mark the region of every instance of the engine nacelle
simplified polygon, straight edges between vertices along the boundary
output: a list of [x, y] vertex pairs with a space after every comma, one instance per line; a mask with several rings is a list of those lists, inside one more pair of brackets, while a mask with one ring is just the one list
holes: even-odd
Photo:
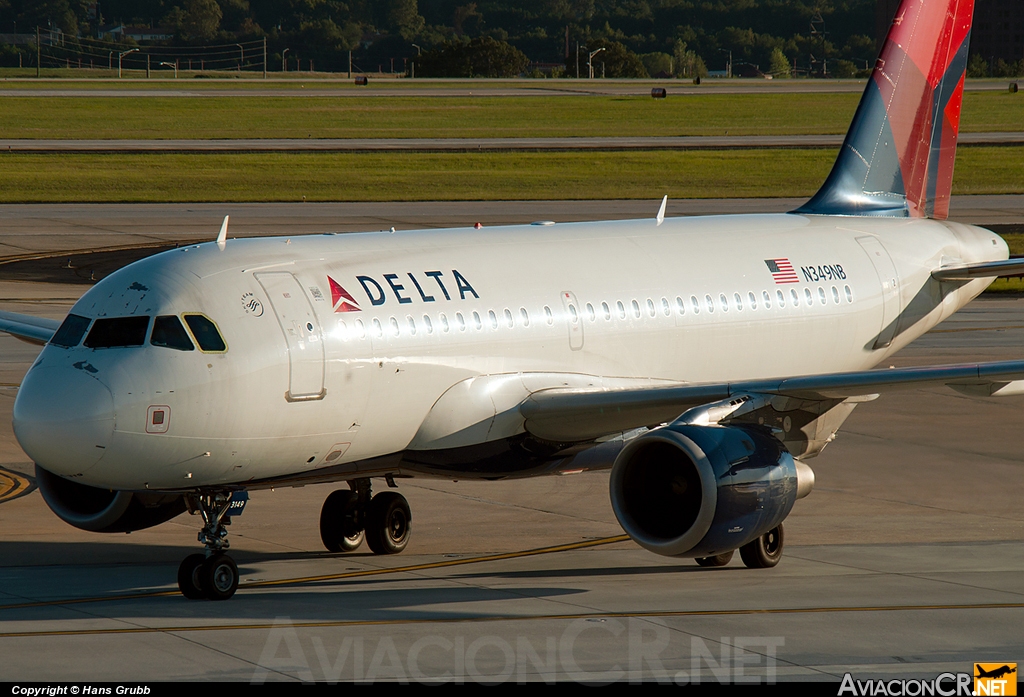
[[62, 478], [37, 466], [35, 470], [37, 485], [46, 503], [57, 516], [74, 527], [93, 532], [129, 532], [154, 526], [167, 521], [187, 510], [184, 497], [176, 494], [139, 493], [116, 491], [93, 487]]
[[780, 441], [762, 427], [741, 425], [717, 426], [674, 424], [643, 434], [623, 448], [612, 468], [610, 490], [612, 507], [625, 532], [642, 547], [664, 556], [707, 557], [735, 550], [780, 524], [789, 514], [797, 498], [809, 492], [814, 476], [808, 466], [796, 462]]

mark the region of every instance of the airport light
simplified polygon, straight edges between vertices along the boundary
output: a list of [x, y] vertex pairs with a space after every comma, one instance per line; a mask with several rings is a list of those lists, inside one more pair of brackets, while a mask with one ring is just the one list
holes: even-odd
[[594, 75], [592, 61], [593, 57], [597, 55], [600, 52], [606, 50], [604, 47], [602, 47], [588, 53], [588, 63], [589, 79], [593, 79]]
[[731, 50], [721, 49], [716, 49], [720, 52], [727, 53], [728, 57], [727, 69], [726, 74], [727, 78], [732, 78], [733, 59]]
[[118, 78], [122, 78], [122, 61], [123, 57], [131, 53], [136, 52], [140, 50], [139, 48], [133, 48], [126, 51], [119, 53], [118, 74]]
[[165, 62], [160, 62], [159, 65], [164, 66], [172, 67], [174, 69], [175, 79], [179, 78], [178, 77], [178, 66], [176, 60], [175, 63]]

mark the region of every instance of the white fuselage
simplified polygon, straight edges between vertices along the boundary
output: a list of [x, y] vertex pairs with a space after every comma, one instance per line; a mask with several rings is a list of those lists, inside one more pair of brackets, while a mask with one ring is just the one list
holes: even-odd
[[[396, 453], [468, 447], [522, 433], [522, 422], [488, 420], [535, 390], [569, 384], [636, 385], [659, 381], [700, 383], [868, 369], [956, 311], [983, 290], [987, 282], [938, 283], [929, 274], [941, 265], [1005, 259], [1008, 251], [1001, 238], [983, 229], [928, 220], [767, 215], [632, 221], [232, 240], [222, 249], [213, 243], [174, 250], [135, 263], [104, 279], [82, 297], [71, 313], [88, 318], [204, 314], [215, 322], [228, 347], [224, 352], [184, 351], [152, 345], [98, 349], [48, 345], [26, 377], [15, 408], [15, 431], [26, 452], [42, 467], [86, 484], [117, 489], [174, 489], [241, 484], [333, 466], [349, 476], [372, 471], [372, 459]], [[59, 416], [38, 417], [49, 401]], [[156, 428], [153, 410], [167, 410]]]

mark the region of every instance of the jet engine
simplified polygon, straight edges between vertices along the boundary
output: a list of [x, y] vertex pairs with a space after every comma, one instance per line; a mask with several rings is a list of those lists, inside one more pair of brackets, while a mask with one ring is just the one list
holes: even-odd
[[186, 504], [183, 496], [174, 494], [138, 493], [111, 490], [93, 487], [71, 481], [48, 472], [37, 465], [35, 469], [37, 485], [46, 503], [57, 516], [74, 527], [93, 532], [130, 532], [154, 526], [167, 521], [185, 511]]
[[617, 457], [611, 473], [610, 492], [613, 510], [626, 533], [641, 546], [660, 555], [683, 557], [710, 557], [737, 549], [779, 525], [788, 516], [796, 500], [809, 492], [813, 485], [813, 473], [807, 465], [798, 462], [765, 427], [744, 425], [714, 426], [675, 423], [649, 432], [627, 444]]

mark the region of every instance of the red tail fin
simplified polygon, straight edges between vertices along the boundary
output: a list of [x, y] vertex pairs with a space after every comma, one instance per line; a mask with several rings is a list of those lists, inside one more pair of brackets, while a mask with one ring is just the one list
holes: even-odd
[[974, 0], [902, 0], [835, 166], [821, 190], [796, 213], [909, 217], [947, 218], [974, 4]]

